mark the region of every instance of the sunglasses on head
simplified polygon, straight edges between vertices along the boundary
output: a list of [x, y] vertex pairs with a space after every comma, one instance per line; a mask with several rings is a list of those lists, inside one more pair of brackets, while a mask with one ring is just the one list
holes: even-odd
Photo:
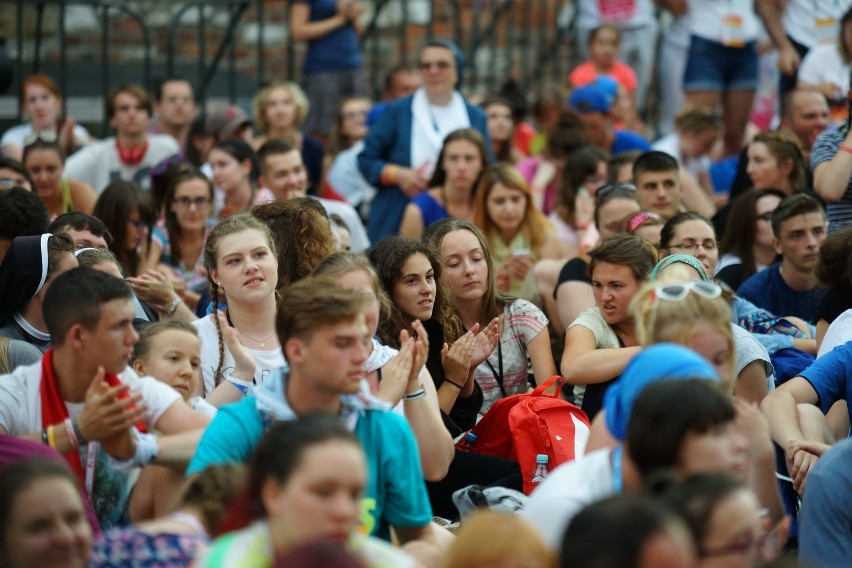
[[634, 193], [638, 190], [635, 185], [631, 183], [619, 182], [607, 184], [600, 188], [595, 192], [595, 197], [599, 198], [615, 190], [621, 190]]
[[29, 146], [39, 141], [50, 144], [56, 143], [58, 139], [57, 133], [52, 131], [46, 131], [42, 132], [36, 133], [31, 134], [24, 139], [24, 147]]
[[660, 285], [655, 288], [654, 295], [654, 299], [660, 299], [677, 302], [683, 299], [692, 291], [708, 299], [714, 299], [720, 296], [722, 292], [722, 288], [718, 285], [714, 283], [697, 280], [681, 283]]

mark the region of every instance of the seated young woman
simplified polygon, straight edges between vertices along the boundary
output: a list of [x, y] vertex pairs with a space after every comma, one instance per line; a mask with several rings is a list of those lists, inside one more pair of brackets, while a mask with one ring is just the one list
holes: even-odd
[[518, 299], [498, 290], [494, 276], [493, 263], [487, 241], [481, 231], [472, 223], [456, 219], [447, 219], [434, 225], [428, 236], [439, 253], [446, 281], [454, 299], [457, 313], [466, 329], [485, 325], [497, 317], [500, 327], [500, 336], [496, 350], [474, 371], [474, 379], [483, 391], [484, 401], [480, 413], [484, 415], [499, 398], [528, 391], [530, 371], [539, 385], [556, 373], [550, 343], [547, 318], [541, 310], [526, 300]]
[[437, 165], [429, 185], [430, 189], [414, 197], [405, 208], [399, 230], [399, 234], [417, 239], [421, 238], [423, 231], [435, 222], [448, 217], [471, 220], [473, 215], [474, 201], [474, 191], [481, 175], [487, 164], [487, 153], [483, 137], [476, 129], [467, 128], [454, 131], [447, 135], [437, 161]]
[[633, 235], [619, 234], [604, 240], [601, 244], [590, 252], [589, 270], [596, 306], [579, 315], [568, 327], [561, 364], [562, 374], [570, 385], [585, 386], [585, 390], [575, 389], [576, 402], [592, 420], [601, 407], [605, 391], [619, 376], [631, 358], [641, 350], [635, 331], [635, 320], [629, 309], [630, 302], [642, 283], [646, 281], [657, 260], [656, 252], [643, 238]]

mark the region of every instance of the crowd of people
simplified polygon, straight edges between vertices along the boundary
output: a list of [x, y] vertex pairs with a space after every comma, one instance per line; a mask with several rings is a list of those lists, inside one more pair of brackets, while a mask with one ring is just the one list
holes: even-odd
[[[852, 445], [849, 441], [852, 385], [852, 94], [849, 89], [852, 1], [660, 1], [673, 19], [661, 32], [651, 0], [578, 2], [578, 48], [585, 60], [559, 85], [506, 86], [486, 96], [464, 95], [464, 54], [451, 40], [428, 39], [411, 67], [402, 64], [387, 71], [382, 102], [370, 100], [358, 42], [364, 5], [356, 0], [293, 0], [290, 14], [293, 39], [309, 42], [301, 83], [275, 80], [258, 91], [248, 112], [237, 105], [200, 113], [190, 81], [170, 75], [149, 92], [139, 84], [117, 85], [104, 99], [112, 136], [99, 140], [61, 111], [63, 97], [52, 77], [39, 73], [20, 79], [20, 106], [27, 121], [4, 132], [0, 146], [0, 565], [12, 567], [200, 566], [483, 567], [797, 566], [847, 566], [852, 555]], [[568, 459], [544, 440], [534, 463], [524, 463], [529, 447], [496, 453], [492, 437], [517, 427], [507, 407], [544, 396], [560, 411], [537, 416], [541, 426], [569, 423], [577, 433]], [[750, 124], [759, 76], [758, 38], [762, 28], [777, 50], [780, 73], [777, 129]], [[656, 96], [664, 102], [659, 124], [645, 111]]]

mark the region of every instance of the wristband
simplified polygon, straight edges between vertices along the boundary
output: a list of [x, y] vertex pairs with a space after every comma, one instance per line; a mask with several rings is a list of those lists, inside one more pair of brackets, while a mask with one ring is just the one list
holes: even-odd
[[47, 430], [43, 429], [41, 433], [41, 438], [42, 442], [44, 445], [48, 445], [48, 437]]
[[140, 433], [135, 427], [130, 430], [135, 443], [134, 455], [130, 458], [126, 460], [120, 460], [110, 456], [109, 460], [112, 467], [118, 471], [125, 472], [136, 467], [143, 467], [151, 463], [157, 456], [159, 452], [159, 445], [156, 436], [148, 433]]
[[48, 444], [52, 449], [56, 450], [55, 428], [54, 426], [50, 426], [46, 429]]
[[73, 447], [79, 448], [80, 444], [75, 434], [71, 418], [66, 418], [64, 421], [64, 426], [68, 437]]
[[852, 154], [852, 147], [851, 147], [844, 145], [840, 145], [838, 149], [839, 149], [839, 151], [845, 152], [851, 154]]
[[80, 427], [78, 421], [77, 417], [71, 418], [72, 427], [76, 438], [80, 446], [85, 445], [89, 442], [86, 439], [83, 435]]
[[253, 381], [246, 381], [233, 377], [231, 370], [227, 370], [223, 375], [224, 380], [230, 383], [246, 396], [248, 395], [249, 391], [253, 386]]
[[426, 397], [426, 391], [422, 386], [421, 388], [411, 393], [407, 393], [403, 396], [403, 400], [407, 401], [410, 400], [414, 400]]
[[167, 316], [172, 317], [176, 311], [179, 306], [183, 301], [179, 296], [174, 300], [173, 300], [167, 309]]
[[398, 167], [394, 164], [388, 164], [382, 172], [381, 176], [381, 180], [384, 185], [395, 185], [397, 180]]
[[461, 391], [464, 387], [464, 385], [460, 385], [452, 381], [447, 378], [444, 378], [444, 382], [448, 383], [457, 388]]

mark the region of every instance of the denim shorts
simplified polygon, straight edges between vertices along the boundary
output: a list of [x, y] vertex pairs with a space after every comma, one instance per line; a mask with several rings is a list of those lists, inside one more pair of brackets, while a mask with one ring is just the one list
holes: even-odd
[[721, 92], [733, 90], [755, 90], [758, 84], [758, 58], [756, 41], [751, 41], [740, 47], [731, 47], [693, 35], [690, 44], [684, 77], [683, 91], [717, 91]]

